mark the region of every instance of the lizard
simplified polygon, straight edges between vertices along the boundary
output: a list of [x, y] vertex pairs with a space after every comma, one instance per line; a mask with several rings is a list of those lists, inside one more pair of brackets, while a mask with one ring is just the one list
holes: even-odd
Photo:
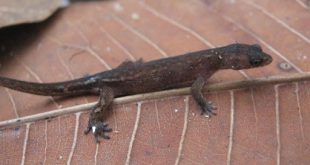
[[91, 130], [95, 136], [96, 142], [100, 143], [100, 138], [110, 139], [109, 134], [112, 130], [105, 121], [107, 117], [106, 113], [111, 107], [114, 98], [117, 97], [176, 88], [187, 87], [191, 86], [191, 94], [193, 98], [201, 108], [201, 114], [208, 116], [216, 115], [215, 111], [216, 107], [210, 102], [203, 97], [202, 90], [205, 85], [207, 80], [218, 70], [227, 69], [239, 70], [259, 67], [267, 65], [272, 62], [272, 57], [263, 51], [261, 47], [257, 44], [250, 45], [246, 44], [235, 43], [226, 46], [193, 52], [188, 53], [181, 55], [145, 62], [141, 59], [136, 61], [125, 61], [117, 67], [113, 69], [98, 73], [89, 76], [67, 81], [50, 83], [42, 83], [28, 82], [4, 77], [0, 77], [0, 86], [23, 92], [39, 95], [50, 96], [71, 96], [87, 94], [94, 94], [99, 95], [99, 100], [91, 110], [87, 127], [84, 133], [88, 134]]

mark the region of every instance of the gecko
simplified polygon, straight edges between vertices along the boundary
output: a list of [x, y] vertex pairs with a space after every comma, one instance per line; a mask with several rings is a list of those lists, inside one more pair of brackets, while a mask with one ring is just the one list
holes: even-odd
[[191, 94], [193, 98], [199, 106], [201, 110], [201, 114], [210, 117], [217, 114], [214, 112], [216, 108], [213, 104], [204, 98], [202, 90], [205, 85], [207, 80], [218, 70], [227, 69], [239, 70], [259, 67], [267, 65], [272, 62], [272, 57], [263, 51], [261, 47], [257, 44], [250, 45], [246, 44], [235, 43], [226, 46], [193, 52], [188, 53], [181, 55], [145, 62], [141, 59], [136, 61], [125, 61], [117, 67], [113, 69], [98, 73], [89, 76], [67, 81], [51, 83], [42, 83], [28, 82], [4, 77], [0, 77], [0, 86], [23, 92], [39, 95], [48, 96], [72, 96], [88, 94], [94, 94], [99, 95], [98, 101], [91, 110], [89, 117], [88, 125], [84, 133], [88, 134], [91, 130], [95, 138], [96, 142], [100, 143], [100, 138], [106, 139], [110, 139], [109, 134], [112, 130], [106, 122], [107, 116], [106, 112], [110, 110], [114, 98], [117, 97], [143, 93], [152, 92], [170, 89], [186, 87], [191, 87]]

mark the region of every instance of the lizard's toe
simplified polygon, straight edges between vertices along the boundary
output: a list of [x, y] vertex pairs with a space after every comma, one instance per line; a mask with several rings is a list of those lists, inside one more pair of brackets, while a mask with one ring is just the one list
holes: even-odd
[[84, 133], [87, 134], [91, 131], [89, 130], [91, 130], [95, 137], [97, 143], [101, 142], [100, 141], [100, 137], [102, 137], [104, 139], [110, 139], [110, 137], [108, 135], [109, 132], [112, 132], [112, 129], [108, 127], [108, 124], [104, 122], [100, 121], [93, 121], [91, 122], [90, 122], [87, 128]]
[[215, 117], [216, 113], [213, 111], [217, 110], [217, 107], [215, 106], [210, 102], [209, 102], [203, 106], [202, 109], [201, 115], [203, 115], [208, 118], [212, 116], [213, 114]]
[[91, 127], [89, 125], [84, 132], [85, 136], [86, 135], [91, 131]]

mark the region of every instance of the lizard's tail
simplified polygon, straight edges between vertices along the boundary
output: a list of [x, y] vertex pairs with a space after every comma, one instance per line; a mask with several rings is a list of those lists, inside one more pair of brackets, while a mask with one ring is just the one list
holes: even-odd
[[53, 83], [40, 83], [30, 82], [12, 79], [10, 78], [0, 77], [0, 86], [6, 87], [15, 90], [27, 93], [36, 94], [34, 95], [55, 96], [59, 96], [74, 95], [81, 94], [89, 92], [89, 90], [88, 86], [83, 83], [85, 78], [69, 81]]

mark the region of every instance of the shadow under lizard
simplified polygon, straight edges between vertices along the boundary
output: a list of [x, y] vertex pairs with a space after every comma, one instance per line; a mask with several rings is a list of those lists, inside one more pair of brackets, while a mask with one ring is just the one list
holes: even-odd
[[105, 121], [107, 117], [106, 113], [111, 107], [112, 102], [115, 97], [130, 95], [191, 86], [191, 94], [201, 109], [201, 114], [208, 116], [215, 115], [214, 111], [216, 108], [203, 97], [202, 90], [207, 80], [217, 71], [223, 69], [232, 69], [236, 70], [254, 68], [264, 66], [272, 62], [272, 57], [262, 51], [262, 48], [258, 45], [236, 44], [232, 44], [227, 46], [194, 52], [172, 57], [147, 62], [143, 62], [141, 59], [135, 62], [129, 61], [124, 62], [114, 69], [95, 74], [90, 76], [69, 81], [50, 83], [38, 83], [22, 81], [3, 77], [0, 77], [0, 86], [23, 92], [39, 95], [50, 96], [70, 96], [86, 94], [93, 94], [100, 95], [98, 103], [92, 109], [89, 119], [88, 125], [84, 133], [87, 134], [92, 130], [97, 142], [100, 142], [100, 137], [107, 139], [111, 138], [106, 134], [112, 130]]

